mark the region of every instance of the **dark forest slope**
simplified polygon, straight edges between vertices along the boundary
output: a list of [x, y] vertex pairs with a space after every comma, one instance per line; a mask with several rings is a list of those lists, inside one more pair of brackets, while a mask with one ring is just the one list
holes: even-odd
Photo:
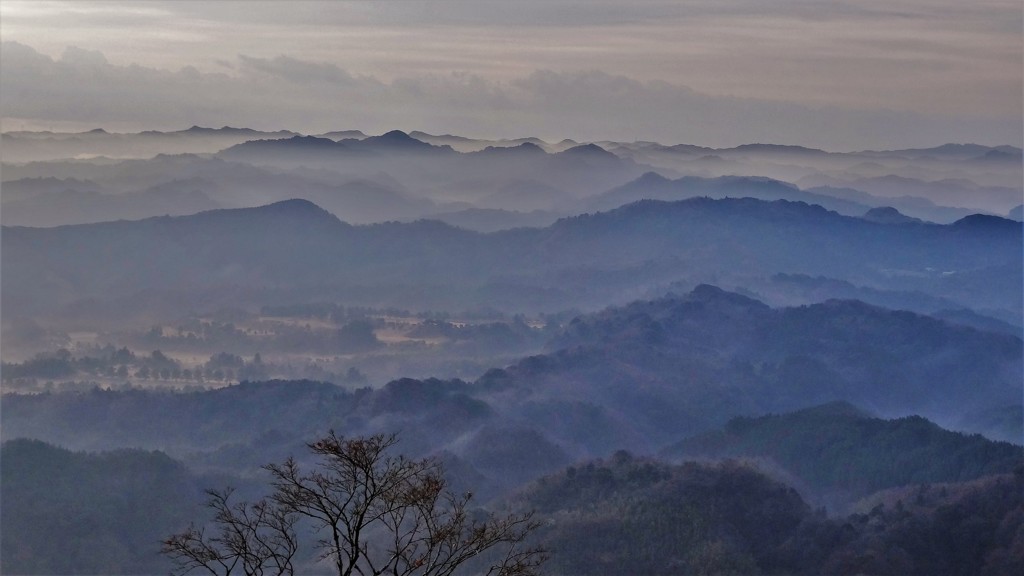
[[914, 416], [888, 420], [870, 417], [846, 402], [838, 402], [786, 414], [733, 419], [722, 429], [686, 439], [662, 451], [662, 456], [682, 460], [696, 458], [750, 458], [765, 459], [780, 466], [814, 493], [842, 492], [846, 498], [856, 498], [881, 489], [912, 484], [967, 481], [986, 475], [1011, 472], [1024, 462], [1024, 449], [1009, 443], [991, 441], [977, 435], [970, 436], [945, 430], [921, 417]]

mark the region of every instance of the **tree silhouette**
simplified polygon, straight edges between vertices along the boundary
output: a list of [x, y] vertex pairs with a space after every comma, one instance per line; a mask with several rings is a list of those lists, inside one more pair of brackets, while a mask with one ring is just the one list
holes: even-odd
[[231, 488], [220, 491], [208, 490], [209, 499], [206, 505], [215, 511], [214, 522], [218, 528], [216, 536], [208, 537], [204, 529], [191, 525], [186, 531], [172, 536], [163, 542], [163, 553], [171, 557], [178, 566], [177, 574], [186, 574], [196, 569], [216, 575], [228, 575], [239, 571], [248, 576], [262, 576], [266, 574], [279, 576], [294, 574], [293, 560], [299, 547], [295, 527], [300, 515], [271, 501], [263, 500], [252, 504], [242, 503], [232, 505], [228, 502], [233, 492]]
[[230, 491], [210, 493], [219, 535], [209, 538], [195, 526], [164, 541], [163, 551], [177, 563], [180, 575], [200, 568], [212, 574], [229, 574], [240, 569], [245, 575], [292, 574], [297, 545], [296, 526], [300, 519], [321, 537], [316, 543], [321, 561], [328, 560], [339, 576], [447, 576], [472, 561], [474, 572], [499, 576], [534, 575], [547, 555], [541, 548], [526, 546], [525, 539], [537, 525], [530, 514], [499, 517], [470, 509], [472, 494], [456, 495], [448, 490], [441, 465], [432, 459], [415, 460], [391, 453], [398, 439], [395, 435], [343, 438], [332, 432], [308, 445], [316, 463], [307, 473], [294, 458], [263, 467], [272, 475], [272, 495], [256, 504], [227, 505]]

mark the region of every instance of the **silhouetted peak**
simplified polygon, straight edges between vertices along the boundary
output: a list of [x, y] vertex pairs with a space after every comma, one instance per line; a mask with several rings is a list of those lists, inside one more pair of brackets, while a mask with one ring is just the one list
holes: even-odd
[[705, 196], [697, 196], [689, 198], [669, 201], [645, 199], [626, 204], [604, 213], [610, 216], [629, 218], [648, 215], [674, 215], [707, 213], [720, 215], [727, 214], [753, 218], [777, 220], [800, 220], [809, 221], [822, 218], [846, 218], [817, 205], [800, 201], [778, 200], [771, 201], [748, 197], [736, 198], [732, 197], [720, 198], [712, 198]]
[[716, 286], [708, 284], [700, 284], [694, 288], [687, 297], [687, 300], [708, 303], [725, 303], [761, 309], [766, 309], [770, 307], [760, 301], [734, 292], [730, 292]]
[[998, 147], [992, 147], [970, 143], [947, 143], [935, 147], [927, 148], [921, 148], [903, 149], [887, 151], [864, 151], [870, 153], [887, 153], [919, 157], [932, 156], [953, 156], [966, 158], [971, 157], [978, 157], [990, 150], [994, 150], [1012, 151], [1012, 147], [1007, 148], [1002, 146]]
[[[216, 131], [224, 133], [232, 133], [236, 134], [243, 133], [248, 134], [255, 133], [259, 133], [260, 131], [251, 128], [239, 127], [234, 127], [226, 125], [216, 130]], [[281, 132], [290, 132], [288, 131], [278, 131]]]
[[632, 182], [633, 184], [646, 186], [657, 185], [661, 185], [670, 182], [669, 179], [653, 171], [648, 171]]
[[532, 142], [524, 142], [512, 148], [520, 151], [539, 152], [544, 153], [544, 151], [541, 147], [536, 144]]
[[332, 131], [321, 134], [318, 135], [321, 137], [336, 139], [362, 139], [366, 137], [366, 134], [359, 130], [341, 130], [337, 131]]
[[526, 142], [513, 146], [488, 146], [476, 153], [489, 156], [493, 155], [520, 156], [538, 156], [547, 154], [544, 149], [530, 142]]
[[1011, 229], [1015, 228], [1021, 230], [1021, 223], [1013, 220], [997, 216], [982, 214], [973, 214], [960, 219], [952, 224], [953, 227], [963, 229], [985, 229], [992, 230]]
[[[714, 149], [711, 148], [689, 144], [675, 144], [677, 145], [668, 146], [666, 149], [677, 152], [698, 154], [696, 153], [709, 152]], [[717, 159], [721, 157], [713, 156]]]
[[331, 213], [312, 202], [304, 199], [296, 198], [277, 202], [258, 207], [251, 209], [261, 214], [279, 217], [310, 219], [329, 219], [337, 222], [337, 218]]
[[223, 208], [204, 211], [191, 215], [168, 217], [154, 217], [140, 222], [161, 220], [208, 225], [212, 222], [217, 226], [224, 226], [230, 221], [229, 228], [238, 225], [255, 227], [266, 232], [279, 223], [289, 223], [293, 226], [308, 227], [313, 224], [344, 225], [337, 217], [310, 201], [296, 198], [254, 207], [240, 208]]
[[[793, 184], [768, 177], [762, 176], [748, 176], [726, 175], [715, 178], [708, 179], [709, 182], [716, 182], [737, 185], [757, 185], [762, 186], [766, 185], [775, 186], [779, 186], [793, 190], [800, 190], [797, 186]], [[692, 179], [694, 177], [683, 177]]]
[[392, 145], [414, 145], [421, 146], [425, 145], [429, 146], [429, 144], [411, 137], [410, 135], [400, 130], [392, 130], [381, 135], [368, 138], [367, 141]]
[[979, 153], [989, 149], [988, 147], [981, 145], [970, 143], [948, 143], [926, 150], [937, 153], [956, 154], [970, 154]]
[[295, 198], [276, 202], [259, 207], [259, 209], [264, 211], [284, 213], [312, 212], [318, 213], [326, 211], [314, 203], [305, 199]]
[[250, 134], [257, 133], [257, 131], [249, 128], [237, 128], [229, 126], [224, 126], [220, 128], [194, 126], [183, 132], [190, 133], [208, 133], [231, 134]]
[[212, 132], [225, 135], [230, 135], [266, 134], [270, 133], [277, 134], [295, 134], [294, 132], [283, 130], [275, 132], [262, 132], [251, 128], [239, 127], [234, 127], [225, 125], [217, 129], [211, 129]]
[[254, 148], [275, 148], [279, 146], [284, 146], [290, 148], [294, 148], [299, 147], [308, 149], [317, 148], [331, 148], [343, 146], [331, 139], [312, 136], [295, 135], [287, 138], [273, 139], [262, 139], [250, 140], [232, 147], [227, 150]]
[[805, 146], [789, 145], [753, 143], [751, 144], [745, 144], [735, 147], [734, 150], [739, 151], [770, 152], [803, 153], [820, 154], [825, 152], [821, 150], [804, 147]]
[[701, 284], [692, 289], [691, 296], [698, 299], [706, 299], [718, 297], [726, 292], [719, 287], [708, 284]]
[[862, 218], [868, 221], [883, 224], [899, 224], [915, 222], [922, 222], [919, 219], [907, 216], [903, 214], [893, 207], [885, 206], [872, 208], [865, 213]]
[[408, 134], [400, 130], [392, 130], [381, 135], [376, 138], [382, 141], [400, 141], [405, 142], [410, 141], [415, 139]]
[[996, 149], [992, 149], [982, 155], [977, 157], [976, 160], [990, 162], [992, 161], [1001, 162], [1005, 161], [1018, 162], [1022, 161], [1022, 153], [1019, 149], [1011, 151]]
[[397, 149], [420, 149], [427, 150], [436, 148], [440, 149], [440, 147], [435, 147], [428, 143], [416, 139], [401, 130], [394, 130], [378, 136], [369, 137], [362, 141], [365, 145]]
[[566, 155], [580, 157], [609, 158], [613, 158], [617, 159], [618, 157], [597, 145], [595, 144], [585, 144], [570, 148], [560, 153], [562, 155]]
[[[307, 136], [297, 135], [289, 138], [278, 140], [279, 141], [301, 144], [308, 145], [313, 145], [332, 146], [336, 144], [335, 142], [327, 138], [321, 138], [314, 136]], [[266, 141], [270, 143], [274, 141]]]

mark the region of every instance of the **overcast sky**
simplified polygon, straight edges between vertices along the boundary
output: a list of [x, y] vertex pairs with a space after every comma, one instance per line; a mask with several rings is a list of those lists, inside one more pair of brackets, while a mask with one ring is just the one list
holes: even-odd
[[1021, 145], [1024, 48], [1021, 0], [788, 0], [596, 1], [328, 2], [114, 2], [1, 0], [0, 5], [0, 102], [4, 130], [105, 128], [120, 131], [230, 125], [311, 133], [354, 128], [376, 134], [393, 128], [484, 137], [538, 136], [551, 140], [651, 140], [719, 146], [753, 142], [801, 144], [836, 150], [934, 145], [950, 141]]

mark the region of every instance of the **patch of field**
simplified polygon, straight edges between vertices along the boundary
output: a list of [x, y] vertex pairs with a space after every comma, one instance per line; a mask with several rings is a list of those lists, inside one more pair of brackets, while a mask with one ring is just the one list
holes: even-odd
[[254, 321], [257, 325], [262, 323], [288, 325], [288, 326], [307, 327], [311, 329], [336, 329], [341, 327], [337, 323], [327, 320], [322, 319], [300, 318], [285, 317], [261, 316]]
[[[193, 368], [202, 366], [210, 359], [210, 355], [205, 355], [193, 353], [173, 352], [164, 352], [165, 355], [170, 358], [181, 363], [183, 368]], [[138, 355], [140, 351], [133, 351]]]
[[375, 330], [375, 334], [378, 340], [386, 344], [399, 344], [413, 342], [429, 346], [440, 346], [449, 340], [443, 337], [425, 338], [420, 337], [416, 338], [412, 338], [406, 335], [412, 326], [398, 328], [387, 328]]

